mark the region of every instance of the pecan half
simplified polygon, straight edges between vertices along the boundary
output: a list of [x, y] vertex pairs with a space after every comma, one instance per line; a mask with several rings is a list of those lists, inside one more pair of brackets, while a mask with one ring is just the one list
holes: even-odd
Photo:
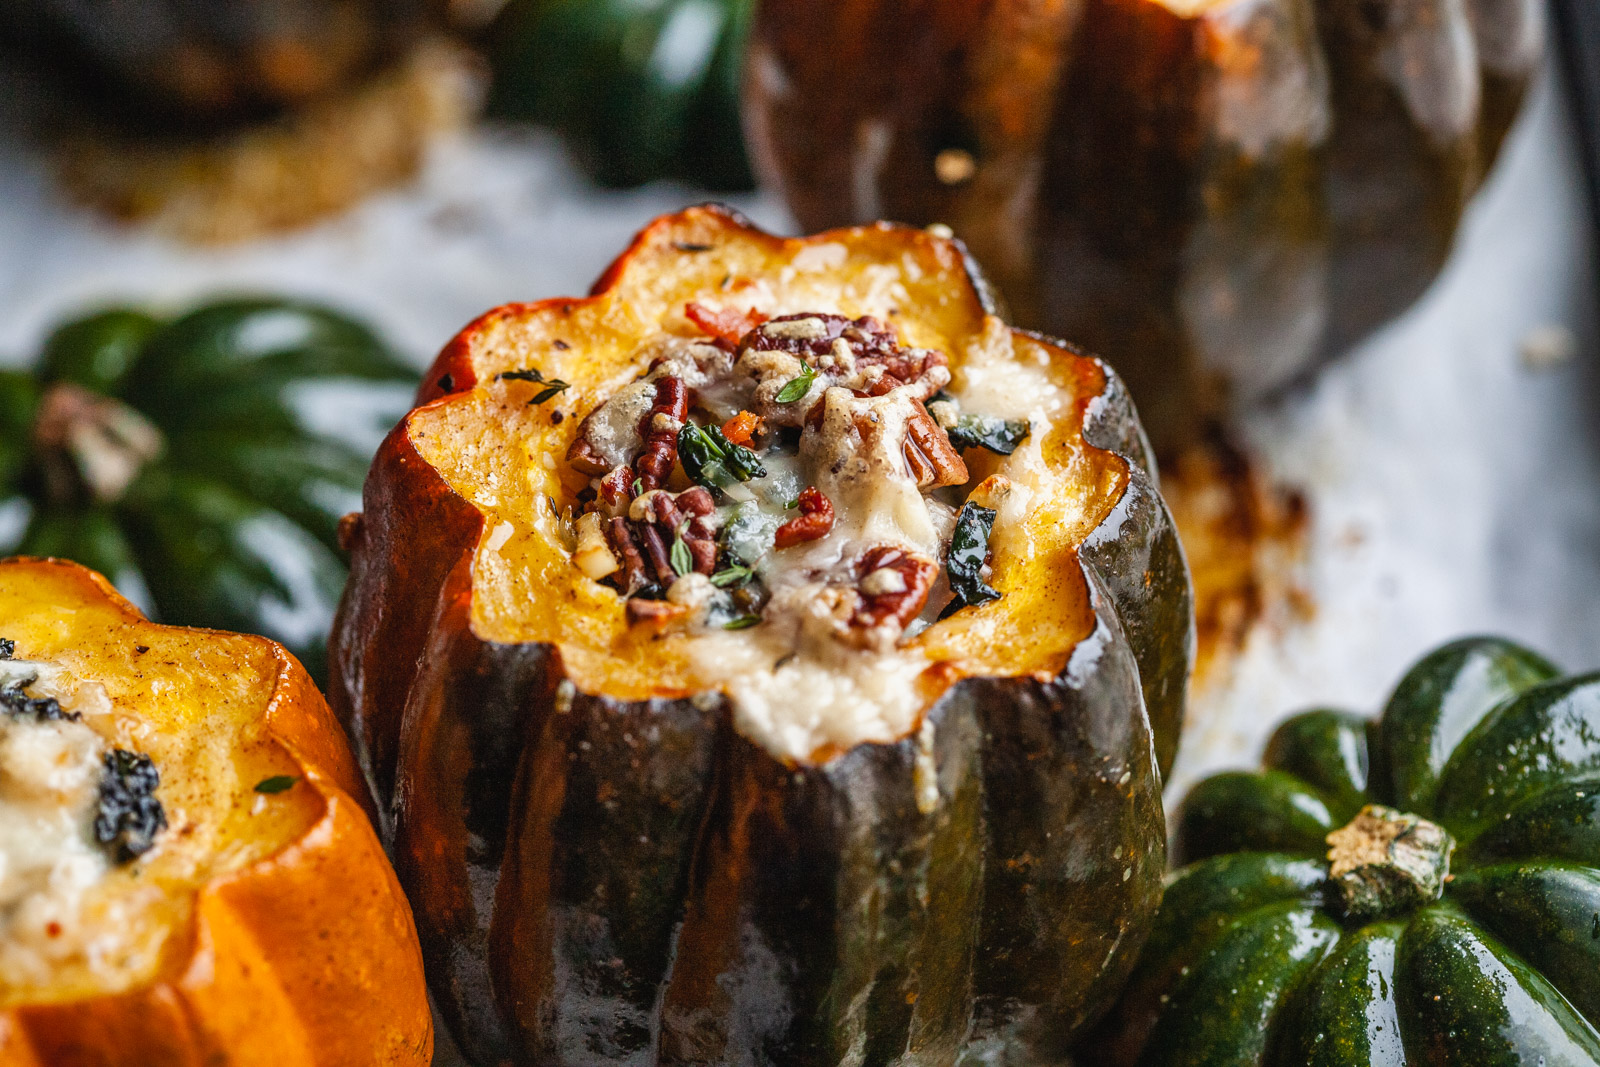
[[641, 421], [640, 432], [644, 442], [644, 450], [635, 462], [634, 468], [643, 491], [655, 490], [665, 483], [677, 458], [677, 434], [688, 414], [687, 390], [681, 378], [667, 375], [656, 382], [654, 405]]
[[852, 628], [875, 628], [891, 622], [901, 630], [921, 612], [926, 603], [938, 569], [934, 562], [914, 556], [894, 546], [879, 546], [869, 550], [856, 562], [855, 569], [860, 603], [850, 621]]
[[903, 451], [908, 470], [920, 488], [924, 490], [965, 483], [970, 475], [962, 457], [950, 442], [947, 432], [936, 423], [919, 401], [913, 414], [907, 422], [907, 436]]
[[813, 486], [808, 486], [800, 494], [797, 505], [800, 515], [782, 525], [774, 533], [775, 548], [785, 548], [819, 539], [827, 534], [833, 527], [836, 518], [833, 505], [826, 495]]

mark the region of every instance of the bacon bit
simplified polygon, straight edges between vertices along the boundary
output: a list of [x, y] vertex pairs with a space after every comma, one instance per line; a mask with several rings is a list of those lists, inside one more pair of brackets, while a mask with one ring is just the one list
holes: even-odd
[[635, 462], [635, 470], [643, 492], [660, 488], [666, 481], [677, 459], [677, 430], [655, 425], [657, 415], [666, 415], [680, 427], [688, 414], [687, 390], [681, 378], [667, 375], [656, 382], [654, 405], [641, 421], [640, 432], [644, 442], [643, 452]]
[[774, 542], [776, 548], [785, 548], [819, 539], [831, 531], [835, 521], [835, 512], [830, 500], [819, 490], [813, 486], [807, 486], [801, 493], [798, 499], [799, 516], [785, 523], [775, 531]]
[[[855, 569], [861, 601], [850, 621], [851, 628], [872, 629], [890, 622], [902, 629], [921, 612], [929, 596], [938, 568], [935, 563], [909, 554], [894, 546], [880, 546], [871, 549], [858, 560]], [[884, 571], [894, 572], [901, 579], [897, 584], [880, 579], [868, 583], [867, 578]], [[868, 584], [881, 591], [869, 589]]]
[[712, 310], [694, 301], [685, 305], [685, 316], [703, 331], [711, 336], [721, 345], [731, 350], [735, 348], [745, 336], [768, 320], [768, 316], [752, 308], [744, 311], [732, 309]]
[[723, 436], [734, 444], [745, 446], [749, 444], [754, 434], [760, 431], [763, 421], [759, 415], [742, 409], [738, 414], [726, 421], [722, 427]]
[[907, 437], [903, 451], [909, 472], [922, 490], [964, 484], [970, 477], [963, 459], [950, 442], [946, 431], [936, 423], [919, 401], [914, 413], [907, 423]]
[[606, 528], [607, 540], [616, 556], [621, 560], [622, 580], [622, 589], [625, 595], [631, 595], [648, 583], [644, 561], [627, 520], [619, 516], [610, 520]]

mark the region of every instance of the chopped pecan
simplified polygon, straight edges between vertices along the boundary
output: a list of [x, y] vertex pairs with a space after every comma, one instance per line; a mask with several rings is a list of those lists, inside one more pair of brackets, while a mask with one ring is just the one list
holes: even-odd
[[[681, 378], [666, 375], [655, 383], [655, 403], [641, 422], [640, 431], [644, 441], [644, 450], [633, 465], [643, 491], [659, 488], [665, 483], [677, 458], [677, 434], [688, 412], [687, 391]], [[667, 421], [659, 421], [657, 416], [667, 416]]]
[[963, 459], [950, 442], [946, 431], [936, 423], [919, 401], [913, 415], [907, 420], [907, 436], [903, 450], [908, 469], [920, 489], [926, 490], [951, 485], [964, 484], [970, 476]]
[[618, 466], [607, 474], [600, 483], [600, 496], [607, 505], [614, 507], [626, 501], [631, 494], [631, 485], [634, 479], [634, 474], [631, 468], [626, 466]]
[[626, 601], [626, 613], [629, 622], [633, 624], [643, 622], [664, 625], [689, 614], [690, 610], [687, 606], [677, 604], [662, 600], [645, 599], [635, 597]]
[[615, 517], [610, 520], [606, 527], [607, 541], [621, 564], [621, 588], [625, 595], [631, 596], [649, 583], [644, 560], [629, 524], [625, 518]]
[[694, 301], [685, 305], [685, 315], [693, 323], [729, 350], [735, 348], [746, 335], [767, 321], [766, 316], [752, 308], [744, 311], [732, 309], [712, 310]]
[[813, 486], [808, 486], [800, 494], [797, 506], [800, 514], [777, 529], [774, 535], [775, 548], [785, 548], [819, 539], [831, 531], [835, 521], [834, 507], [826, 495]]
[[604, 458], [590, 441], [585, 436], [579, 436], [572, 442], [567, 454], [569, 464], [583, 473], [595, 476], [606, 474], [609, 469]]
[[669, 585], [677, 576], [672, 565], [667, 541], [656, 526], [642, 523], [637, 525], [638, 538], [660, 584], [664, 586]]
[[865, 553], [854, 566], [861, 601], [850, 621], [851, 628], [875, 628], [891, 622], [901, 630], [921, 612], [926, 603], [938, 570], [934, 562], [914, 556], [897, 547], [878, 546]]

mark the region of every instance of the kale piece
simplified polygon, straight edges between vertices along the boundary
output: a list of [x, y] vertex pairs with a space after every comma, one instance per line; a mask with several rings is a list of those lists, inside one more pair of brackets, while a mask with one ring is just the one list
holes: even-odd
[[14, 658], [15, 653], [15, 640], [0, 638], [0, 660], [9, 660]]
[[996, 510], [968, 502], [959, 511], [946, 562], [946, 572], [954, 597], [941, 613], [940, 618], [944, 618], [965, 607], [997, 599], [1002, 595], [983, 580], [982, 569], [988, 556], [988, 543], [996, 516]]
[[736, 481], [743, 482], [766, 476], [767, 472], [754, 450], [729, 442], [717, 425], [703, 426], [686, 422], [678, 437], [678, 453], [686, 474], [696, 483], [718, 493]]
[[19, 719], [26, 718], [36, 722], [49, 721], [80, 721], [81, 712], [65, 712], [57, 699], [52, 697], [37, 698], [28, 696], [23, 689], [34, 680], [30, 678], [25, 682], [0, 688], [0, 711]]
[[947, 430], [952, 445], [959, 450], [981, 447], [1000, 455], [1010, 455], [1032, 430], [1028, 420], [1006, 420], [993, 416], [966, 414], [958, 417], [956, 425]]
[[114, 748], [105, 754], [94, 830], [97, 841], [111, 853], [117, 863], [128, 863], [153, 847], [155, 835], [168, 826], [162, 803], [153, 795], [160, 783], [159, 773], [148, 755]]

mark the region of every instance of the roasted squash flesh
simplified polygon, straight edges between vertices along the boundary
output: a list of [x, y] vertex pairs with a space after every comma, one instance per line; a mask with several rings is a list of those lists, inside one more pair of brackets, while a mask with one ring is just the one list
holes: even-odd
[[[634, 248], [632, 269], [593, 300], [510, 309], [474, 333], [465, 349], [453, 355], [477, 383], [413, 414], [408, 427], [418, 454], [485, 517], [473, 564], [473, 628], [485, 641], [553, 643], [577, 688], [630, 701], [742, 688], [735, 675], [766, 671], [796, 651], [765, 626], [737, 632], [666, 632], [630, 621], [626, 598], [576, 567], [565, 524], [592, 478], [566, 462], [587, 415], [640, 377], [666, 348], [710, 340], [686, 309], [759, 321], [814, 313], [873, 318], [890, 325], [902, 344], [945, 354], [951, 371], [948, 394], [989, 415], [1030, 420], [1033, 431], [1009, 456], [968, 448], [962, 497], [992, 475], [1011, 487], [990, 535], [990, 583], [1002, 596], [938, 620], [905, 639], [891, 656], [867, 656], [860, 673], [894, 679], [871, 688], [872, 700], [893, 705], [897, 685], [916, 698], [857, 733], [808, 733], [819, 756], [862, 740], [890, 741], [913, 730], [919, 714], [957, 679], [973, 675], [1054, 677], [1094, 623], [1075, 550], [1112, 509], [1127, 484], [1123, 459], [1086, 443], [1080, 431], [1085, 407], [1105, 386], [1100, 367], [1040, 338], [1013, 333], [972, 298], [952, 301], [968, 269], [957, 246], [933, 236], [871, 226], [807, 240], [784, 240], [729, 225], [709, 212], [691, 224], [646, 231]], [[780, 670], [776, 685], [814, 689], [802, 658]], [[569, 387], [539, 403], [547, 388], [524, 377], [531, 370]], [[782, 755], [805, 759], [815, 752], [789, 746]]]
[[15, 559], [0, 562], [0, 859], [0, 1064], [298, 1064], [427, 1063], [432, 1037], [410, 912], [359, 803], [359, 777], [335, 722], [298, 663], [267, 639], [148, 623], [95, 573], [61, 560]]

